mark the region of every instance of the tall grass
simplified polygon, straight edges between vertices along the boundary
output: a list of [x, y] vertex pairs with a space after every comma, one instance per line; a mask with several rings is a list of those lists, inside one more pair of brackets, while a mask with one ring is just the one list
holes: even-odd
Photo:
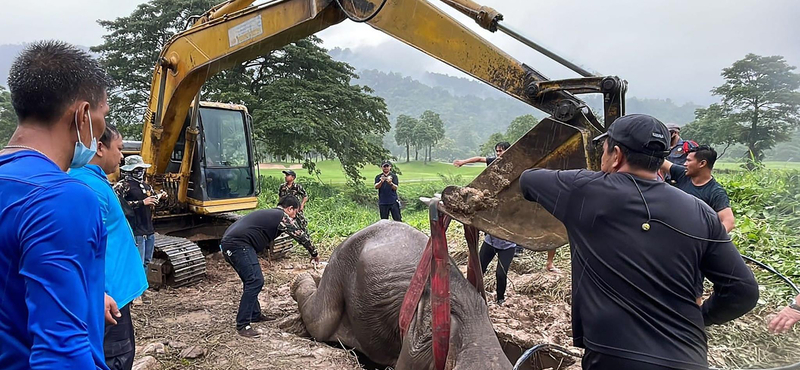
[[[324, 255], [331, 252], [333, 248], [350, 235], [379, 220], [377, 192], [371, 185], [356, 187], [340, 184], [327, 184], [304, 177], [302, 184], [308, 193], [309, 199], [304, 213], [309, 222], [308, 231], [316, 245]], [[437, 180], [417, 183], [401, 184], [398, 191], [401, 200], [403, 221], [416, 228], [425, 231], [429, 229], [428, 211], [424, 204], [418, 200], [421, 196], [428, 197], [440, 192], [448, 185], [465, 185], [469, 180], [459, 175], [440, 176]], [[276, 206], [278, 199], [277, 192], [283, 178], [261, 176], [262, 193], [259, 197], [259, 208], [270, 208]]]
[[790, 170], [761, 169], [754, 171], [739, 171], [723, 173], [717, 176], [718, 181], [725, 187], [731, 200], [732, 209], [736, 218], [736, 227], [731, 233], [734, 242], [742, 253], [763, 261], [787, 275], [796, 275], [800, 274], [800, 202], [800, 171]]

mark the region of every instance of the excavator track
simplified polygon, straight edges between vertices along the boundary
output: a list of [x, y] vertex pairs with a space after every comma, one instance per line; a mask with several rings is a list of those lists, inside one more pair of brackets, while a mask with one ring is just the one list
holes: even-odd
[[206, 267], [204, 255], [198, 245], [184, 238], [156, 234], [155, 239], [154, 257], [148, 267], [147, 276], [150, 286], [157, 289], [165, 286], [180, 287], [193, 285], [203, 280], [206, 275]]

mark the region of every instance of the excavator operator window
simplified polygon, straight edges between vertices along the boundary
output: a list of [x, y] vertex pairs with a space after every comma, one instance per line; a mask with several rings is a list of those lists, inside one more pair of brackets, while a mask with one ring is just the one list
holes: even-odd
[[204, 149], [203, 164], [205, 168], [205, 186], [209, 199], [226, 199], [253, 196], [254, 192], [252, 162], [246, 133], [244, 112], [236, 110], [202, 107], [199, 112], [203, 129]]

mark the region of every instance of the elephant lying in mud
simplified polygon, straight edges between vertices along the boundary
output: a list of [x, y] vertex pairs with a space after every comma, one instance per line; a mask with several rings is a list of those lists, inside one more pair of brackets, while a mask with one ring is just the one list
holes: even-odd
[[[433, 362], [429, 285], [425, 290], [406, 337], [401, 341], [398, 319], [401, 305], [428, 238], [424, 234], [405, 224], [389, 221], [380, 221], [352, 235], [335, 250], [317, 286], [312, 276], [306, 273], [299, 275], [292, 285], [292, 296], [298, 303], [302, 319], [309, 333], [318, 341], [338, 341], [363, 353], [378, 364], [392, 366], [396, 369], [433, 369]], [[450, 280], [451, 300], [451, 333], [447, 364], [448, 369], [512, 369], [511, 364], [502, 349], [489, 319], [486, 303], [473, 286], [464, 278], [451, 258]]]

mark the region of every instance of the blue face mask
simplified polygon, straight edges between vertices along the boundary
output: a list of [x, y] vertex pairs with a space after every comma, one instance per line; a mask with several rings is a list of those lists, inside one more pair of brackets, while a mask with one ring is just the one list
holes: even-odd
[[[78, 136], [78, 141], [76, 142], [73, 157], [69, 168], [79, 168], [83, 167], [90, 162], [97, 152], [97, 141], [94, 136], [88, 149], [82, 142], [80, 132], [78, 126], [78, 111], [76, 111], [75, 116], [76, 131]], [[89, 113], [90, 135], [93, 135], [91, 116]]]

